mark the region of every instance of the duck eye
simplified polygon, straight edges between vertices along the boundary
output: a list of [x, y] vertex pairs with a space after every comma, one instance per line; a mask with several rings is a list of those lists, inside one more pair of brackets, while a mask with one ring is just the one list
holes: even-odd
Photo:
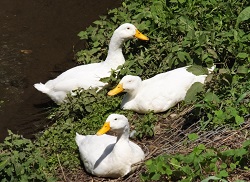
[[127, 27], [128, 30], [131, 28]]
[[117, 118], [113, 119], [116, 120], [117, 120]]

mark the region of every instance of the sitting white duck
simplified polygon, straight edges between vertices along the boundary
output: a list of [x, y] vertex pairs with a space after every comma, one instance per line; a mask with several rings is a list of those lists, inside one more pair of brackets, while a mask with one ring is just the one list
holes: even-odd
[[[143, 151], [138, 145], [134, 143], [129, 140], [129, 133], [130, 129], [128, 119], [124, 115], [114, 114], [110, 114], [102, 128], [98, 131], [96, 135], [88, 135], [84, 136], [77, 133], [75, 139], [77, 144], [79, 148], [80, 156], [84, 164], [86, 171], [96, 176], [102, 177], [106, 177], [117, 178], [124, 176], [132, 170], [131, 165], [141, 161], [146, 157]], [[110, 130], [112, 130], [117, 133], [117, 137], [109, 135], [103, 134]]]
[[34, 87], [39, 91], [48, 95], [52, 100], [58, 104], [62, 103], [65, 99], [67, 94], [68, 93], [79, 88], [87, 89], [92, 88], [98, 88], [99, 91], [108, 84], [100, 81], [100, 79], [105, 77], [109, 77], [111, 73], [111, 69], [115, 70], [120, 65], [124, 64], [125, 60], [122, 51], [122, 46], [125, 41], [134, 37], [143, 40], [148, 40], [148, 38], [139, 31], [134, 25], [129, 23], [125, 23], [118, 27], [114, 32], [110, 42], [109, 47], [107, 58], [104, 62], [88, 64], [86, 65], [81, 65], [70, 69], [64, 72], [56, 78], [48, 81], [44, 84], [40, 83], [34, 84]]
[[[156, 113], [163, 112], [167, 110], [175, 105], [184, 99], [189, 88], [196, 82], [204, 83], [207, 75], [201, 75], [197, 76], [187, 70], [188, 67], [183, 67], [166, 72], [156, 75], [149, 79], [142, 81], [140, 77], [136, 76], [128, 75], [124, 76], [116, 87], [112, 90], [108, 92], [108, 95], [112, 96], [122, 92], [126, 92], [121, 104], [121, 108], [125, 110], [131, 110], [135, 111], [139, 113], [146, 113], [152, 111]], [[211, 71], [215, 68], [213, 67], [207, 70]]]

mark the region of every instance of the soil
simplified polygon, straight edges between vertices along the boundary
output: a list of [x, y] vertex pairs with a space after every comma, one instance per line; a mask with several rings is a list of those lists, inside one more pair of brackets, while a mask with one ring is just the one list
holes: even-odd
[[4, 101], [0, 106], [0, 142], [4, 139], [7, 134], [7, 128], [28, 138], [33, 138], [34, 134], [42, 130], [49, 124], [46, 118], [48, 114], [47, 109], [54, 106], [54, 103], [45, 95], [34, 89], [33, 84], [39, 82], [43, 83], [50, 79], [54, 78], [64, 71], [76, 65], [73, 60], [74, 54], [78, 49], [83, 48], [77, 34], [88, 26], [101, 15], [105, 15], [108, 10], [120, 6], [121, 1], [105, 0], [77, 0], [71, 1], [63, 0], [59, 1], [43, 0], [11, 0], [0, 0], [0, 25], [1, 23], [0, 35], [0, 101]]

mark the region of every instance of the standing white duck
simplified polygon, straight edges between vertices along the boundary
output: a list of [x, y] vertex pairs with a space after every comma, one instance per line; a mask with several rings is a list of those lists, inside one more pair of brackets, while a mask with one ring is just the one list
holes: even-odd
[[[193, 83], [198, 82], [204, 83], [207, 75], [201, 75], [197, 76], [186, 70], [189, 67], [182, 67], [167, 72], [156, 75], [149, 79], [142, 81], [140, 77], [136, 76], [128, 75], [124, 76], [116, 87], [112, 90], [108, 92], [108, 95], [112, 96], [122, 92], [126, 92], [121, 104], [121, 108], [125, 110], [131, 110], [135, 111], [139, 113], [146, 113], [152, 111], [156, 113], [163, 112], [167, 110], [175, 105], [184, 99], [188, 90], [192, 85]], [[213, 71], [214, 67], [212, 67], [209, 71]]]
[[67, 94], [76, 89], [79, 88], [87, 89], [92, 88], [98, 88], [98, 91], [108, 84], [100, 81], [100, 79], [106, 77], [110, 77], [111, 69], [115, 70], [120, 65], [124, 64], [125, 60], [122, 51], [122, 46], [125, 41], [134, 37], [143, 40], [148, 40], [148, 37], [139, 32], [137, 28], [133, 25], [129, 23], [125, 23], [118, 27], [114, 32], [110, 42], [109, 47], [107, 58], [104, 62], [88, 64], [86, 65], [81, 65], [70, 69], [64, 72], [56, 78], [48, 81], [44, 84], [40, 83], [34, 84], [34, 87], [39, 91], [48, 95], [52, 100], [58, 104], [62, 103], [65, 99]]
[[[80, 156], [84, 164], [86, 171], [96, 176], [103, 177], [107, 177], [116, 178], [124, 176], [132, 170], [131, 165], [141, 161], [146, 157], [143, 151], [138, 145], [134, 143], [129, 140], [129, 133], [130, 129], [128, 119], [124, 115], [116, 114], [110, 114], [102, 128], [98, 131], [96, 135], [88, 135], [84, 136], [77, 133], [75, 139], [77, 144], [79, 148]], [[109, 135], [103, 134], [110, 130], [112, 130], [117, 133], [117, 137]]]

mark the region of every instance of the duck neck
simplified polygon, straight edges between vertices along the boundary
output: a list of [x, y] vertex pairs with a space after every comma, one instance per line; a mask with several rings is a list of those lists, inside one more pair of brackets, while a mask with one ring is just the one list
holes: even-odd
[[121, 133], [118, 133], [117, 140], [116, 144], [120, 144], [118, 143], [125, 141], [129, 141], [129, 133], [130, 131], [129, 126], [126, 126]]
[[124, 97], [124, 98], [126, 101], [130, 101], [130, 100], [134, 99], [140, 89], [141, 85], [141, 83], [137, 85], [136, 89], [132, 89], [127, 92]]
[[106, 59], [105, 62], [106, 63], [112, 67], [110, 68], [114, 68], [115, 69], [120, 65], [124, 64], [125, 60], [125, 59], [122, 52], [122, 46], [125, 40], [120, 38], [115, 32], [111, 38], [111, 40], [109, 46], [108, 54]]

